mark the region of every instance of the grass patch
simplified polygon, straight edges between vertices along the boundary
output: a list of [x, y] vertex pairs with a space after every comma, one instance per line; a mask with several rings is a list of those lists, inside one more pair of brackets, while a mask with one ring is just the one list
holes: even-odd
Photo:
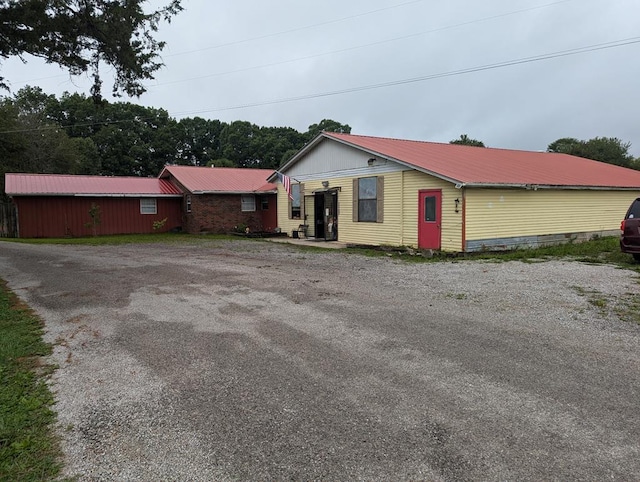
[[60, 238], [0, 238], [0, 241], [5, 242], [32, 244], [51, 244], [74, 245], [87, 245], [91, 246], [108, 245], [137, 244], [164, 243], [181, 243], [185, 244], [203, 241], [237, 240], [242, 239], [232, 235], [194, 235], [182, 233], [156, 233], [152, 234], [137, 234], [115, 235], [88, 237]]
[[623, 296], [614, 310], [617, 315], [624, 321], [639, 324], [640, 326], [640, 295], [631, 293], [628, 293]]
[[[595, 264], [612, 264], [640, 272], [640, 264], [634, 261], [631, 256], [620, 251], [618, 237], [604, 237], [584, 242], [575, 242], [533, 249], [520, 249], [498, 252], [450, 253], [423, 251], [408, 247], [374, 246], [357, 246], [348, 248], [348, 252], [365, 256], [393, 258], [416, 263], [467, 260], [482, 260], [494, 262], [517, 261], [528, 263], [537, 263], [559, 258]], [[268, 242], [263, 238], [249, 238], [230, 235], [195, 235], [183, 233], [156, 233], [152, 234], [122, 235], [70, 238], [44, 238], [40, 239], [0, 238], [0, 242], [12, 242], [34, 244], [110, 245], [159, 243], [192, 244], [233, 240], [239, 242]], [[290, 245], [282, 244], [291, 248], [311, 252], [322, 252], [333, 251], [320, 247]]]
[[588, 302], [595, 307], [599, 309], [600, 313], [604, 316], [611, 315], [615, 315], [625, 322], [640, 324], [640, 295], [633, 293], [627, 293], [620, 295], [605, 297], [604, 294], [596, 290], [587, 289], [577, 286], [571, 287], [581, 296], [586, 297]]
[[428, 262], [468, 260], [481, 260], [493, 262], [520, 261], [526, 263], [538, 263], [556, 259], [561, 259], [596, 264], [612, 264], [640, 272], [640, 264], [634, 261], [633, 256], [620, 252], [619, 237], [604, 237], [583, 242], [573, 242], [564, 244], [531, 249], [517, 249], [508, 251], [492, 252], [479, 252], [460, 254], [453, 254], [436, 252], [424, 257], [420, 251], [408, 248], [368, 247], [349, 248], [349, 251], [367, 256], [383, 256], [402, 259], [411, 262]]
[[58, 475], [61, 467], [59, 443], [52, 431], [57, 417], [51, 408], [54, 401], [45, 379], [54, 369], [50, 366], [43, 366], [40, 362], [40, 357], [51, 354], [51, 346], [42, 340], [42, 322], [28, 309], [20, 305], [16, 297], [7, 289], [5, 284], [0, 281], [0, 481], [38, 481], [51, 479]]

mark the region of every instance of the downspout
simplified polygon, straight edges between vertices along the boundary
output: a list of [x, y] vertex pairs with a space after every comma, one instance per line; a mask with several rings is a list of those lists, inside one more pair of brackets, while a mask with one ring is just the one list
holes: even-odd
[[403, 246], [405, 245], [404, 234], [404, 227], [405, 223], [404, 214], [404, 195], [405, 197], [404, 183], [405, 171], [401, 171], [401, 205], [400, 207], [401, 211], [400, 240], [400, 245]]
[[466, 190], [463, 186], [461, 189], [462, 205], [462, 222], [461, 226], [462, 248], [462, 253], [466, 252]]

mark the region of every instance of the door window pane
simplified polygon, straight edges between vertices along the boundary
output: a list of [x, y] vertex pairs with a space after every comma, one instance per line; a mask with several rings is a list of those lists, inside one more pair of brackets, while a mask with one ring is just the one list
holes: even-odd
[[424, 221], [427, 222], [437, 222], [436, 215], [436, 196], [429, 196], [424, 199], [425, 204], [424, 207], [425, 218]]

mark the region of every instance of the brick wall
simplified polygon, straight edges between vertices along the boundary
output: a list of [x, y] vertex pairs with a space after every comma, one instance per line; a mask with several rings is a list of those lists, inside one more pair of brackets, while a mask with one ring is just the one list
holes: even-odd
[[262, 230], [260, 197], [256, 195], [256, 212], [241, 212], [241, 196], [232, 194], [226, 195], [192, 194], [191, 199], [191, 213], [185, 213], [185, 230], [191, 234], [205, 233], [222, 234], [234, 231], [235, 226], [246, 224], [252, 232]]

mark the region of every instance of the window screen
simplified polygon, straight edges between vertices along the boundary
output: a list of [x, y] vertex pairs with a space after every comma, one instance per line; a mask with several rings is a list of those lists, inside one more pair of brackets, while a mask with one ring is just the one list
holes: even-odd
[[253, 195], [242, 195], [241, 198], [241, 210], [244, 212], [251, 212], [256, 210], [255, 201], [255, 196]]
[[140, 214], [157, 214], [157, 206], [155, 198], [141, 198], [140, 201]]
[[363, 222], [377, 222], [377, 177], [369, 177], [367, 178], [360, 178], [358, 181], [358, 221]]

